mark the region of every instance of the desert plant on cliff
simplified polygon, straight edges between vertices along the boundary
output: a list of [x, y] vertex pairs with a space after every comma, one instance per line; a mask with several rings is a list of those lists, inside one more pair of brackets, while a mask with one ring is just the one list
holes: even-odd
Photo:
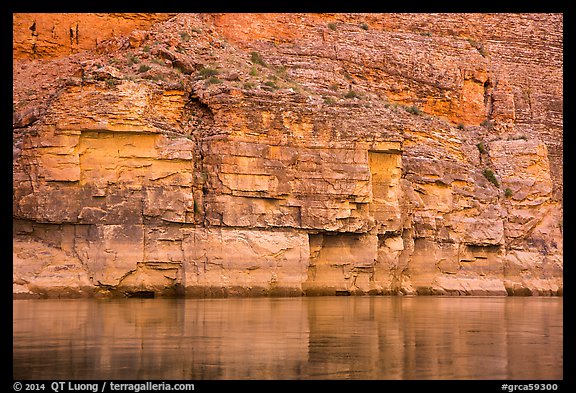
[[266, 67], [267, 65], [266, 63], [258, 52], [253, 51], [253, 52], [250, 53], [250, 59], [252, 63], [262, 65], [260, 66]]
[[408, 107], [404, 107], [405, 110], [409, 113], [417, 115], [421, 115], [422, 113], [422, 111], [416, 106], [410, 106]]
[[118, 84], [122, 83], [121, 82], [113, 78], [108, 78], [104, 79], [105, 84], [106, 82], [107, 87], [111, 88]]
[[140, 63], [140, 60], [135, 56], [131, 54], [130, 54], [127, 59], [128, 65], [129, 66], [131, 67], [132, 65]]
[[487, 168], [485, 170], [484, 168], [483, 174], [488, 181], [489, 181], [497, 187], [499, 187], [499, 183], [494, 173], [491, 169]]
[[165, 74], [155, 74], [149, 75], [151, 74], [146, 74], [142, 76], [142, 78], [155, 81], [166, 81], [166, 80], [169, 76]]
[[509, 198], [513, 195], [513, 191], [509, 188], [506, 188], [504, 192], [504, 196], [507, 198]]
[[369, 26], [365, 23], [361, 23], [360, 26], [362, 29], [367, 30], [369, 29]]
[[484, 48], [483, 44], [476, 41], [471, 38], [468, 38], [468, 40], [469, 44], [473, 47], [484, 57], [488, 56], [488, 51]]
[[139, 73], [142, 73], [147, 71], [151, 69], [151, 67], [145, 64], [141, 64], [138, 70]]
[[358, 98], [358, 93], [353, 90], [350, 89], [344, 96], [344, 98], [350, 99], [353, 98]]
[[180, 32], [180, 34], [181, 40], [186, 42], [189, 41], [191, 37], [190, 36], [187, 32]]
[[217, 69], [206, 67], [204, 67], [199, 70], [199, 74], [203, 79], [211, 77], [213, 77], [219, 74], [219, 72]]
[[463, 123], [459, 123], [457, 126], [458, 129], [461, 130], [465, 130], [465, 127]]
[[278, 87], [274, 81], [266, 81], [264, 84], [264, 85], [269, 87], [273, 89], [274, 90], [278, 89]]
[[492, 129], [492, 124], [490, 120], [486, 119], [480, 123], [480, 125], [489, 129]]
[[483, 143], [481, 142], [476, 145], [480, 153], [481, 154], [485, 154], [486, 152], [486, 150]]
[[328, 28], [334, 31], [336, 30], [336, 23], [328, 23]]

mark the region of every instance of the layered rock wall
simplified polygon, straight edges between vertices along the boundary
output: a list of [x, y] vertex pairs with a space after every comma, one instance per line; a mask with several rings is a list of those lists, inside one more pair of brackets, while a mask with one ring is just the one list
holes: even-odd
[[[446, 15], [442, 16], [418, 15], [183, 14], [126, 37], [126, 47], [111, 48], [109, 42], [125, 42], [120, 38], [100, 42], [96, 50], [56, 60], [44, 60], [36, 66], [74, 70], [69, 76], [52, 82], [44, 94], [26, 102], [30, 87], [25, 78], [30, 63], [15, 56], [14, 177], [14, 293], [20, 296], [78, 296], [139, 295], [192, 296], [348, 294], [553, 295], [562, 293], [562, 222], [561, 135], [561, 106], [543, 107], [547, 96], [561, 103], [561, 15]], [[547, 82], [528, 98], [535, 116], [525, 117], [522, 90], [526, 81], [537, 81], [542, 69], [549, 69]], [[508, 71], [515, 60], [504, 51], [514, 51], [532, 62], [530, 69]], [[474, 40], [459, 26], [465, 16], [476, 27]], [[533, 32], [523, 42], [509, 35], [508, 29]], [[538, 45], [542, 40], [550, 41], [550, 52]], [[164, 16], [152, 15], [143, 20], [163, 20]], [[509, 40], [506, 50], [499, 40]]]
[[[133, 13], [35, 13], [29, 14], [15, 13], [13, 17], [13, 58], [38, 59], [56, 58], [87, 50], [93, 50], [101, 43], [111, 38], [122, 37], [139, 30], [146, 30], [156, 23], [170, 18], [173, 14]], [[116, 43], [114, 39], [107, 43]]]

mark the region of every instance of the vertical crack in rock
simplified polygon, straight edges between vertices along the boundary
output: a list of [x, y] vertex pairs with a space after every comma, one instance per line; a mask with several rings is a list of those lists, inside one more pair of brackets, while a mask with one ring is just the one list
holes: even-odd
[[194, 94], [190, 94], [185, 107], [186, 114], [188, 118], [188, 126], [190, 130], [190, 134], [194, 140], [195, 146], [195, 150], [194, 154], [195, 158], [195, 174], [193, 195], [194, 199], [194, 212], [195, 220], [200, 223], [206, 226], [206, 211], [207, 205], [206, 196], [211, 187], [212, 176], [208, 174], [205, 164], [205, 155], [209, 150], [209, 146], [206, 141], [205, 138], [212, 134], [214, 125], [214, 115], [208, 105], [204, 103]]

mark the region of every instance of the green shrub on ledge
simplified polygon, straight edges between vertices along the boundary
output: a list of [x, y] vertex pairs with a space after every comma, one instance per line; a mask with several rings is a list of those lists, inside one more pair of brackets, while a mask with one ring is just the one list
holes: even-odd
[[351, 98], [358, 98], [358, 93], [352, 90], [349, 90], [344, 96], [344, 98], [350, 99]]
[[151, 67], [145, 64], [141, 64], [138, 70], [139, 73], [142, 73], [147, 71], [151, 69]]
[[252, 63], [262, 65], [260, 66], [267, 67], [267, 65], [266, 63], [258, 52], [253, 51], [253, 52], [250, 53], [250, 59]]
[[485, 170], [484, 168], [483, 174], [488, 181], [489, 181], [497, 187], [499, 187], [499, 183], [494, 173], [491, 169], [487, 168]]
[[480, 154], [485, 154], [486, 152], [486, 150], [483, 143], [481, 142], [476, 145], [478, 149]]
[[409, 113], [417, 115], [421, 115], [422, 113], [422, 111], [416, 106], [410, 106], [408, 107], [404, 107], [405, 110]]
[[213, 77], [219, 74], [219, 71], [216, 69], [205, 67], [204, 67], [199, 70], [199, 72], [200, 76], [204, 79], [209, 77]]

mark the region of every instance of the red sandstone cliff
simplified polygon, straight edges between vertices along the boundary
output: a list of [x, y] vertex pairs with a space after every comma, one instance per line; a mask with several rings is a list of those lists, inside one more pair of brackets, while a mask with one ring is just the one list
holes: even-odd
[[562, 290], [562, 14], [455, 14], [14, 14], [14, 293], [20, 296], [76, 296], [128, 294], [140, 291], [194, 296], [334, 294], [339, 291], [378, 294], [559, 294]]

